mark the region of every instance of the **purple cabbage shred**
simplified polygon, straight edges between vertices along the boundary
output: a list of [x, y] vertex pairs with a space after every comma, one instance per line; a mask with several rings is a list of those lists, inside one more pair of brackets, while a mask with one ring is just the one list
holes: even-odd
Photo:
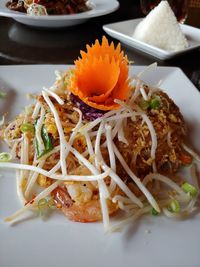
[[106, 112], [107, 111], [99, 110], [97, 109], [89, 106], [76, 96], [75, 95], [71, 93], [70, 96], [71, 101], [81, 110], [83, 115], [83, 119], [85, 119], [89, 121], [92, 121], [98, 118], [101, 118]]

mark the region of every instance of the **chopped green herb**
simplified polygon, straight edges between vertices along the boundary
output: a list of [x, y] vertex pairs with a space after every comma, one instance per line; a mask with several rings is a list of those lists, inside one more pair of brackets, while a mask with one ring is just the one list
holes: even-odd
[[157, 216], [159, 214], [153, 207], [151, 210], [151, 214], [154, 216]]
[[198, 191], [194, 186], [186, 182], [187, 183], [182, 184], [182, 186], [181, 186], [184, 191], [184, 192], [188, 193], [193, 197], [195, 197], [197, 195]]
[[55, 203], [53, 198], [51, 198], [49, 199], [47, 204], [49, 208], [53, 208], [51, 207], [55, 206]]
[[43, 208], [46, 207], [47, 203], [48, 203], [46, 199], [44, 198], [40, 199], [38, 202], [38, 206], [39, 208]]
[[168, 209], [172, 212], [175, 213], [179, 213], [180, 211], [180, 206], [179, 202], [175, 199], [174, 199], [170, 202], [169, 207]]
[[143, 99], [142, 98], [139, 104], [139, 105], [143, 110], [147, 110], [150, 106], [150, 103], [147, 101]]
[[160, 97], [156, 96], [154, 96], [150, 102], [150, 105], [149, 103], [150, 108], [155, 109], [159, 109], [161, 105], [161, 102]]
[[34, 132], [34, 126], [33, 125], [29, 123], [24, 123], [26, 124], [22, 124], [20, 128], [20, 129], [23, 133], [30, 132]]
[[45, 149], [41, 151], [39, 148], [37, 137], [36, 140], [36, 144], [37, 158], [39, 158], [51, 151], [53, 149], [53, 145], [52, 138], [48, 133], [45, 127], [43, 126], [41, 131], [42, 141], [43, 139]]
[[11, 160], [12, 159], [12, 155], [9, 153], [4, 152], [0, 153], [0, 162], [7, 162]]

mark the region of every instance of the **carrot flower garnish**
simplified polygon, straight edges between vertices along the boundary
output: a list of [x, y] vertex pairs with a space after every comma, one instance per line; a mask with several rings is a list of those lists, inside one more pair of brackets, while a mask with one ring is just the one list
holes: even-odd
[[120, 44], [115, 48], [113, 43], [109, 44], [107, 39], [103, 36], [101, 45], [97, 39], [94, 45], [91, 46], [87, 45], [87, 52], [81, 51], [81, 58], [75, 61], [75, 68], [74, 73], [71, 78], [70, 84], [68, 90], [80, 98], [83, 102], [92, 107], [101, 110], [110, 110], [119, 108], [119, 105], [114, 102], [115, 98], [124, 101], [129, 96], [130, 88], [128, 77], [128, 60], [121, 48]]

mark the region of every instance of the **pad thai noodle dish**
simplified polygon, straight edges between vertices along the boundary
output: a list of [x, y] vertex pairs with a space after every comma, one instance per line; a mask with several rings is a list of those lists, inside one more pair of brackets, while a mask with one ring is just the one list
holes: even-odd
[[74, 14], [83, 12], [87, 11], [91, 9], [89, 6], [88, 1], [84, 0], [11, 0], [6, 3], [6, 5], [10, 10], [17, 11], [29, 14], [30, 15], [59, 15]]
[[[17, 192], [23, 207], [4, 220], [8, 222], [14, 222], [24, 216], [28, 211], [43, 216], [49, 211], [62, 214], [70, 220], [84, 223], [102, 221], [106, 231], [114, 231], [119, 229], [127, 223], [133, 223], [136, 219], [144, 214], [150, 214], [156, 216], [163, 214], [171, 218], [185, 218], [195, 211], [198, 206], [199, 187], [197, 169], [200, 158], [188, 144], [187, 128], [179, 109], [170, 97], [157, 86], [151, 86], [145, 83], [142, 79], [143, 72], [131, 77], [128, 72], [130, 63], [121, 48], [120, 44], [116, 47], [104, 37], [100, 43], [97, 39], [92, 46], [87, 45], [86, 51], [80, 51], [81, 55], [75, 62], [75, 66], [65, 71], [57, 71], [55, 83], [49, 88], [43, 88], [40, 94], [34, 97], [35, 103], [29, 106], [10, 123], [2, 123], [0, 135], [2, 140], [8, 144], [10, 152], [0, 152], [0, 168], [16, 169]], [[183, 167], [187, 170], [187, 177], [184, 176]]]

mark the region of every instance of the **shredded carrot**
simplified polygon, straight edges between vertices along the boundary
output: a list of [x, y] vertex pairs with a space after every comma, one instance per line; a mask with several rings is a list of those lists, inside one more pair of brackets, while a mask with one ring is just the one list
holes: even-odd
[[182, 163], [182, 164], [187, 165], [191, 164], [192, 162], [192, 157], [189, 155], [182, 153], [179, 158]]
[[74, 74], [71, 78], [71, 81], [68, 90], [78, 97], [84, 102], [90, 106], [102, 110], [110, 110], [119, 108], [119, 105], [114, 102], [115, 98], [124, 101], [129, 96], [130, 88], [128, 77], [128, 60], [121, 48], [120, 44], [115, 48], [113, 43], [109, 44], [107, 39], [103, 36], [101, 45], [97, 39], [94, 45], [91, 46], [87, 45], [87, 52], [80, 51], [82, 57], [75, 61], [75, 67]]

